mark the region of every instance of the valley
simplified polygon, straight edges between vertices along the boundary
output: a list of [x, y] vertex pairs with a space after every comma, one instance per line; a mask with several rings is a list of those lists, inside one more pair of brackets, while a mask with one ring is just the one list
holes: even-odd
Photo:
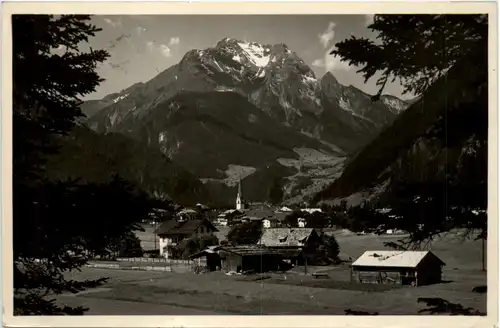
[[379, 102], [371, 102], [371, 96], [352, 86], [342, 86], [330, 72], [318, 79], [314, 73], [295, 52], [284, 44], [267, 45], [226, 38], [211, 48], [187, 52], [179, 63], [162, 72], [146, 83], [138, 83], [118, 93], [84, 103], [81, 110], [88, 116], [82, 122], [99, 134], [118, 133], [139, 141], [165, 156], [173, 163], [182, 167], [200, 181], [212, 198], [206, 201], [220, 205], [230, 204], [237, 180], [242, 179], [250, 201], [269, 201], [268, 194], [275, 181], [280, 180], [284, 203], [293, 204], [310, 201], [315, 194], [339, 177], [343, 169], [343, 162], [359, 150], [408, 107], [407, 103], [393, 96], [383, 96]]

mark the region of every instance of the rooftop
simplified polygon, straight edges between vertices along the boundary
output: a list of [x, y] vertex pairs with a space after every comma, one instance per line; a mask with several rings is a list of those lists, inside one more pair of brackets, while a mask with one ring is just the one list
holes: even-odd
[[283, 246], [303, 246], [307, 241], [315, 229], [312, 228], [272, 228], [264, 230], [259, 244], [270, 247]]
[[240, 255], [267, 255], [276, 254], [277, 252], [269, 248], [258, 245], [240, 245], [238, 246], [224, 246], [220, 247], [220, 250], [223, 251]]
[[403, 267], [414, 268], [418, 266], [426, 256], [433, 256], [439, 260], [444, 266], [444, 263], [432, 253], [429, 251], [367, 251], [359, 257], [351, 266], [388, 267]]
[[216, 232], [219, 230], [213, 226], [208, 220], [202, 219], [195, 219], [193, 220], [180, 221], [172, 220], [168, 220], [163, 222], [158, 228], [155, 232], [158, 235], [188, 235], [194, 232], [199, 226], [203, 224], [208, 226], [212, 228]]

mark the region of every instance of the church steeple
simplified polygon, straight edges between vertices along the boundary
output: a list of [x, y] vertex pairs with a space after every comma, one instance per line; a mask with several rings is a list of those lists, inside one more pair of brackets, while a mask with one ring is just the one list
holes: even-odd
[[236, 208], [237, 210], [241, 210], [244, 209], [243, 198], [242, 199], [241, 182], [241, 177], [239, 180], [238, 186], [238, 190], [236, 198]]

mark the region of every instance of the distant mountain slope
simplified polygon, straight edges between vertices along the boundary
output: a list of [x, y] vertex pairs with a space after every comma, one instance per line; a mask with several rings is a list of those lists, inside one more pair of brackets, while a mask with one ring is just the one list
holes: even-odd
[[460, 164], [464, 152], [475, 152], [477, 140], [485, 140], [488, 128], [488, 118], [487, 70], [470, 70], [470, 62], [488, 62], [483, 51], [482, 56], [465, 58], [449, 70], [447, 74], [433, 84], [423, 96], [419, 98], [390, 125], [385, 129], [369, 144], [360, 151], [346, 166], [340, 178], [331, 185], [317, 194], [314, 200], [319, 201], [345, 197], [375, 187], [400, 175], [411, 174], [418, 176], [422, 179], [431, 179], [438, 174], [452, 174]]
[[166, 197], [185, 205], [193, 205], [199, 202], [211, 202], [208, 191], [198, 179], [186, 170], [173, 163], [159, 151], [140, 142], [120, 134], [114, 133], [100, 135], [84, 127], [76, 127], [69, 136], [59, 140], [60, 148], [58, 153], [50, 157], [46, 167], [49, 178], [55, 179], [80, 178], [84, 181], [96, 182], [109, 180], [113, 175], [117, 174], [139, 184], [147, 191], [159, 197]]
[[215, 92], [197, 93], [190, 92], [178, 95], [152, 109], [147, 117], [142, 118], [138, 124], [141, 128], [136, 130], [138, 139], [148, 139], [151, 146], [156, 146], [174, 161], [200, 174], [200, 177], [215, 178], [224, 176], [218, 172], [226, 169], [229, 164], [253, 166], [260, 167], [274, 161], [280, 157], [292, 157], [297, 155], [292, 151], [294, 147], [310, 148], [332, 152], [329, 148], [318, 141], [299, 133], [293, 129], [284, 125], [277, 124], [274, 119], [270, 118], [240, 95], [235, 93], [219, 93]]

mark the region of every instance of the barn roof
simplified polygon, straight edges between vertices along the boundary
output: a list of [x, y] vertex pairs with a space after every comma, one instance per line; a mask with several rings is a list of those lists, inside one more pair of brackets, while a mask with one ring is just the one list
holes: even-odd
[[354, 267], [358, 266], [371, 267], [401, 267], [416, 268], [426, 256], [433, 256], [444, 265], [442, 261], [430, 251], [367, 251], [357, 259], [352, 265]]
[[223, 246], [219, 248], [222, 252], [223, 251], [240, 255], [244, 256], [257, 255], [262, 255], [277, 254], [277, 252], [269, 248], [257, 245], [239, 245], [237, 246]]
[[195, 219], [193, 220], [181, 221], [169, 220], [162, 223], [155, 232], [158, 235], [188, 235], [194, 232], [199, 226], [203, 224], [213, 229], [216, 233], [218, 230], [210, 221], [203, 219]]
[[270, 247], [283, 246], [303, 246], [303, 245], [315, 231], [313, 228], [270, 228], [268, 229], [264, 229], [263, 233], [261, 237], [260, 244]]

